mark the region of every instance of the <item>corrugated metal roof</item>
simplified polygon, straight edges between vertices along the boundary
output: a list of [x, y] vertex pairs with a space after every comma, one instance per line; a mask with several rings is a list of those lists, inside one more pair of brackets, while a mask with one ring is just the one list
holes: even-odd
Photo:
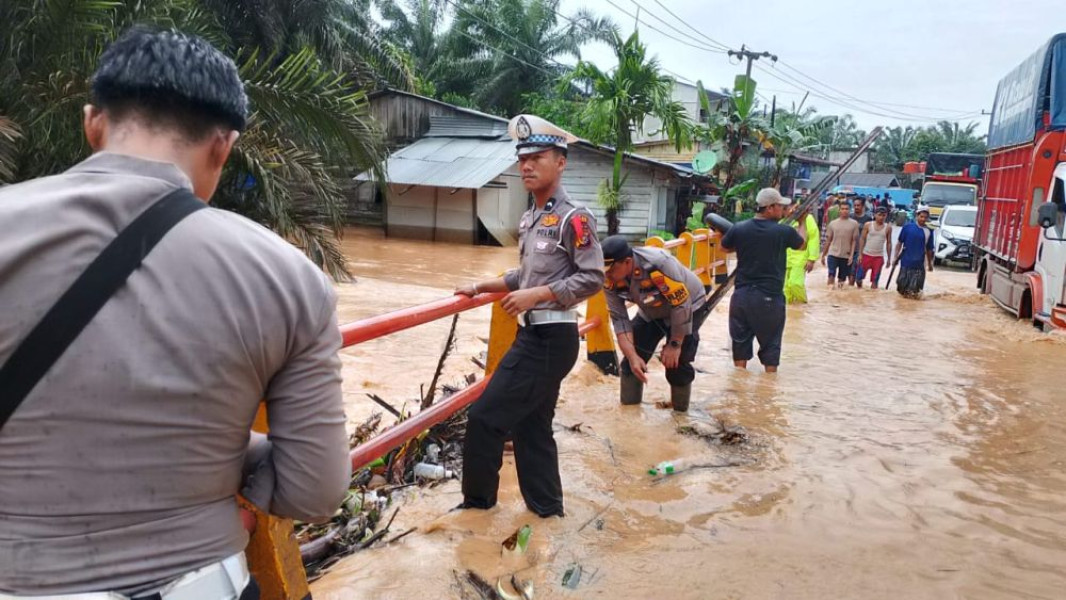
[[[394, 184], [436, 186], [436, 187], [477, 189], [496, 178], [516, 162], [513, 143], [509, 141], [461, 138], [433, 138], [427, 137], [399, 150], [389, 157], [386, 165], [388, 182]], [[370, 179], [368, 172], [356, 176], [357, 180], [365, 181]]]
[[493, 121], [478, 117], [467, 115], [431, 115], [430, 120], [430, 127], [425, 137], [499, 138], [508, 134], [508, 126], [507, 122]]

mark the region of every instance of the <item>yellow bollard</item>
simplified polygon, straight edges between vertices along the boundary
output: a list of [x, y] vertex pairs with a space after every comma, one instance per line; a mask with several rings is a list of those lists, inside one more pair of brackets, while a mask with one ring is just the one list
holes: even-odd
[[691, 270], [693, 269], [692, 260], [692, 254], [694, 239], [693, 233], [686, 231], [681, 233], [678, 237], [683, 243], [673, 249], [673, 254], [683, 266]]
[[[298, 544], [295, 539], [292, 520], [276, 517], [263, 512], [242, 498], [238, 496], [239, 506], [252, 512], [256, 518], [256, 528], [250, 537], [246, 552], [249, 569], [260, 586], [260, 600], [303, 600], [311, 596]], [[260, 433], [269, 432], [266, 404], [260, 403], [251, 430]]]
[[597, 365], [603, 373], [610, 375], [618, 375], [618, 364], [615, 349], [615, 342], [611, 327], [610, 316], [606, 301], [605, 293], [602, 290], [587, 300], [586, 320], [599, 319], [599, 325], [586, 333], [587, 359]]
[[495, 302], [492, 306], [492, 311], [490, 324], [489, 345], [487, 354], [485, 376], [493, 373], [516, 338], [518, 325], [516, 318], [508, 314], [502, 307], [501, 302]]
[[279, 518], [262, 512], [239, 496], [237, 501], [241, 507], [252, 512], [256, 518], [256, 528], [245, 550], [250, 571], [260, 586], [260, 600], [305, 600], [310, 598], [310, 591], [291, 520]]
[[696, 236], [704, 235], [706, 239], [702, 241], [696, 242], [693, 250], [694, 260], [693, 271], [697, 273], [705, 288], [711, 287], [711, 269], [712, 243], [711, 232], [707, 229], [698, 229], [693, 232]]
[[723, 284], [728, 278], [728, 253], [721, 246], [721, 234], [715, 232], [711, 232], [711, 271], [713, 278], [713, 284], [716, 286]]

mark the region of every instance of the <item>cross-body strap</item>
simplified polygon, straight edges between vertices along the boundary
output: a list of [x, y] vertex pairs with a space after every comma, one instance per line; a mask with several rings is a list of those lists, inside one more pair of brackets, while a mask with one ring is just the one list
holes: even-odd
[[207, 206], [185, 188], [180, 188], [163, 197], [147, 209], [118, 234], [65, 292], [23, 340], [0, 370], [0, 431], [20, 404], [105, 304], [121, 287], [168, 231], [185, 217]]

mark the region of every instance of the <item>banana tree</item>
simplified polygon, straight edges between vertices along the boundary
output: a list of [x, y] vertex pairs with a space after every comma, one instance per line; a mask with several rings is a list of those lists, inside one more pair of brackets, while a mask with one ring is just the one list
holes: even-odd
[[726, 196], [744, 171], [741, 161], [748, 147], [764, 138], [766, 127], [760, 116], [754, 112], [756, 82], [745, 75], [738, 75], [735, 80], [733, 94], [729, 97], [712, 104], [701, 81], [697, 82], [699, 102], [704, 114], [708, 116], [707, 122], [696, 126], [694, 130], [696, 139], [725, 159], [718, 162], [712, 172], [721, 184], [722, 196]]

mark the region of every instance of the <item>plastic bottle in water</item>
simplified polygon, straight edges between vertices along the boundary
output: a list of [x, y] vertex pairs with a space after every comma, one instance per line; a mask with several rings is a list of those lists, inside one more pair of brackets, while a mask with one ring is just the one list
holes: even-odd
[[663, 461], [648, 470], [648, 475], [670, 475], [684, 469], [686, 465], [685, 461], [681, 459], [675, 459], [677, 460]]
[[416, 478], [429, 479], [439, 479], [450, 478], [454, 475], [451, 470], [446, 469], [442, 466], [421, 462], [414, 465], [413, 473]]
[[425, 448], [425, 452], [426, 462], [433, 464], [439, 463], [439, 456], [441, 449], [439, 445], [432, 443]]

